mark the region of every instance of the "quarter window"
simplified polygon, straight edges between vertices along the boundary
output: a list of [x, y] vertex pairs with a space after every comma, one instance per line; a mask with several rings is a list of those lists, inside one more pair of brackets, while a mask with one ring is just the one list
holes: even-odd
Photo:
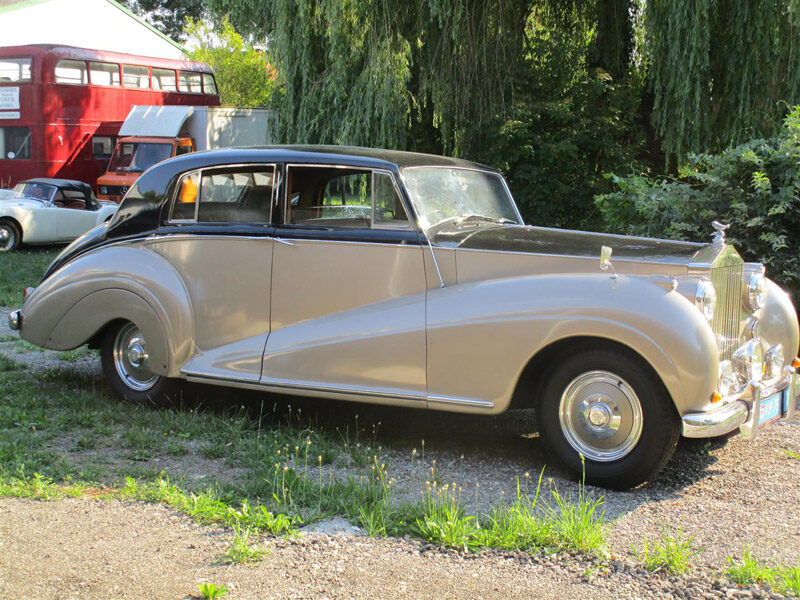
[[192, 172], [183, 176], [178, 183], [176, 196], [173, 205], [170, 217], [170, 220], [195, 220], [196, 208], [199, 189], [199, 183], [200, 177], [199, 172]]
[[30, 82], [32, 79], [31, 70], [32, 58], [5, 58], [0, 60], [0, 83], [17, 83]]
[[210, 74], [205, 73], [202, 75], [203, 89], [204, 93], [210, 95], [217, 95], [218, 93], [217, 87], [215, 81], [214, 76]]
[[149, 71], [149, 67], [141, 67], [137, 66], [123, 65], [122, 69], [123, 75], [123, 83], [124, 87], [135, 88], [150, 88]]
[[64, 59], [59, 61], [55, 68], [55, 78], [57, 83], [77, 85], [83, 85], [88, 84], [88, 73], [85, 61]]
[[98, 62], [90, 62], [90, 77], [92, 85], [111, 86], [120, 86], [120, 69], [119, 64]]

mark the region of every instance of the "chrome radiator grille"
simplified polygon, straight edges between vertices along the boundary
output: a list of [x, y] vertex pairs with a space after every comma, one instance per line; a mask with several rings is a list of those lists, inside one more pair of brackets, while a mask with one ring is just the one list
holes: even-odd
[[711, 325], [716, 338], [721, 360], [731, 359], [734, 351], [738, 346], [742, 315], [742, 310], [743, 262], [740, 256], [730, 246], [717, 257], [711, 267], [711, 280], [715, 288], [717, 296], [717, 303], [715, 313]]

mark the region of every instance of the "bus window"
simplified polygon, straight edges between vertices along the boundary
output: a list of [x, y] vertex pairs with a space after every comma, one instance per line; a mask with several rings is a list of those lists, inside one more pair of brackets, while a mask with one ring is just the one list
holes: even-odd
[[31, 159], [30, 135], [31, 136], [29, 127], [0, 127], [0, 159]]
[[90, 77], [92, 85], [113, 86], [120, 86], [120, 78], [119, 65], [112, 63], [94, 62], [90, 62]]
[[98, 135], [92, 137], [92, 143], [93, 159], [99, 159], [108, 160], [111, 156], [114, 148], [115, 138], [111, 136], [96, 136]]
[[202, 76], [203, 86], [203, 90], [205, 94], [216, 95], [218, 94], [218, 92], [214, 77], [213, 75], [204, 73]]
[[152, 78], [153, 88], [165, 91], [177, 91], [176, 75], [174, 70], [152, 68]]
[[179, 90], [183, 92], [202, 93], [202, 88], [201, 75], [200, 73], [184, 71], [179, 71]]
[[84, 61], [64, 59], [58, 62], [55, 69], [55, 74], [56, 82], [60, 83], [78, 85], [84, 85], [88, 83], [88, 78], [86, 64]]
[[17, 82], [29, 82], [32, 80], [31, 73], [31, 58], [4, 58], [0, 60], [0, 83]]
[[148, 67], [143, 67], [123, 65], [122, 69], [123, 75], [123, 83], [124, 87], [137, 88], [150, 88], [149, 73]]

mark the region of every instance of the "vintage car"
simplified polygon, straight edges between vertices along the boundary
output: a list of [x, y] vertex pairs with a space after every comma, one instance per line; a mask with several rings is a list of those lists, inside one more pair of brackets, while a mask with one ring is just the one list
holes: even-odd
[[0, 194], [0, 252], [14, 251], [22, 244], [41, 244], [70, 242], [92, 228], [109, 220], [117, 210], [117, 204], [97, 200], [88, 184], [77, 181], [61, 179], [37, 178], [18, 183], [10, 194]]
[[485, 166], [451, 158], [362, 148], [289, 147], [222, 150], [188, 155], [163, 162], [144, 173], [125, 198], [111, 223], [76, 240], [49, 266], [39, 287], [28, 290], [22, 308], [10, 314], [10, 323], [28, 342], [61, 351], [85, 344], [100, 348], [104, 372], [115, 393], [134, 402], [156, 402], [170, 395], [179, 380], [311, 396], [488, 415], [514, 408], [535, 408], [542, 445], [553, 459], [594, 484], [625, 489], [652, 478], [670, 457], [680, 436], [708, 438], [738, 431], [750, 438], [770, 421], [791, 417], [796, 407], [798, 320], [789, 296], [765, 277], [762, 265], [743, 262], [717, 222], [712, 244], [688, 243], [525, 226], [501, 174]]

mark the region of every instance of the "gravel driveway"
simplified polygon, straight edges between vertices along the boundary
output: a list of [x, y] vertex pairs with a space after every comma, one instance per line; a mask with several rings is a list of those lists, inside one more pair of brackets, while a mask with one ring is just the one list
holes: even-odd
[[[796, 566], [800, 554], [800, 421], [767, 426], [756, 440], [747, 442], [737, 437], [727, 442], [684, 441], [659, 479], [627, 493], [588, 488], [595, 495], [604, 495], [606, 515], [616, 520], [609, 534], [610, 556], [602, 561], [566, 555], [534, 556], [488, 552], [466, 556], [412, 540], [384, 540], [309, 532], [297, 540], [265, 539], [263, 543], [273, 552], [261, 565], [225, 567], [217, 562], [229, 534], [215, 527], [201, 527], [163, 507], [133, 503], [74, 500], [45, 503], [0, 498], [0, 598], [182, 598], [195, 591], [197, 581], [229, 582], [233, 598], [530, 598], [777, 597], [757, 590], [737, 590], [719, 579], [728, 556], [740, 557], [745, 544], [761, 559]], [[380, 444], [398, 497], [416, 495], [434, 459], [444, 481], [457, 483], [469, 508], [480, 512], [515, 495], [517, 482], [527, 471], [534, 480], [545, 465], [545, 486], [556, 486], [561, 493], [577, 494], [578, 488], [548, 464], [536, 437], [530, 435], [530, 415], [523, 412], [488, 418], [298, 399], [285, 399], [336, 425], [358, 418], [365, 429], [376, 428], [374, 443]], [[662, 528], [681, 529], [703, 548], [690, 575], [676, 578], [646, 574], [637, 564], [630, 547], [657, 538]], [[66, 364], [56, 353], [34, 351], [9, 341], [0, 345], [0, 351], [36, 370], [60, 366], [100, 379], [98, 359], [94, 354]], [[0, 309], [0, 338], [8, 337], [6, 309]]]

